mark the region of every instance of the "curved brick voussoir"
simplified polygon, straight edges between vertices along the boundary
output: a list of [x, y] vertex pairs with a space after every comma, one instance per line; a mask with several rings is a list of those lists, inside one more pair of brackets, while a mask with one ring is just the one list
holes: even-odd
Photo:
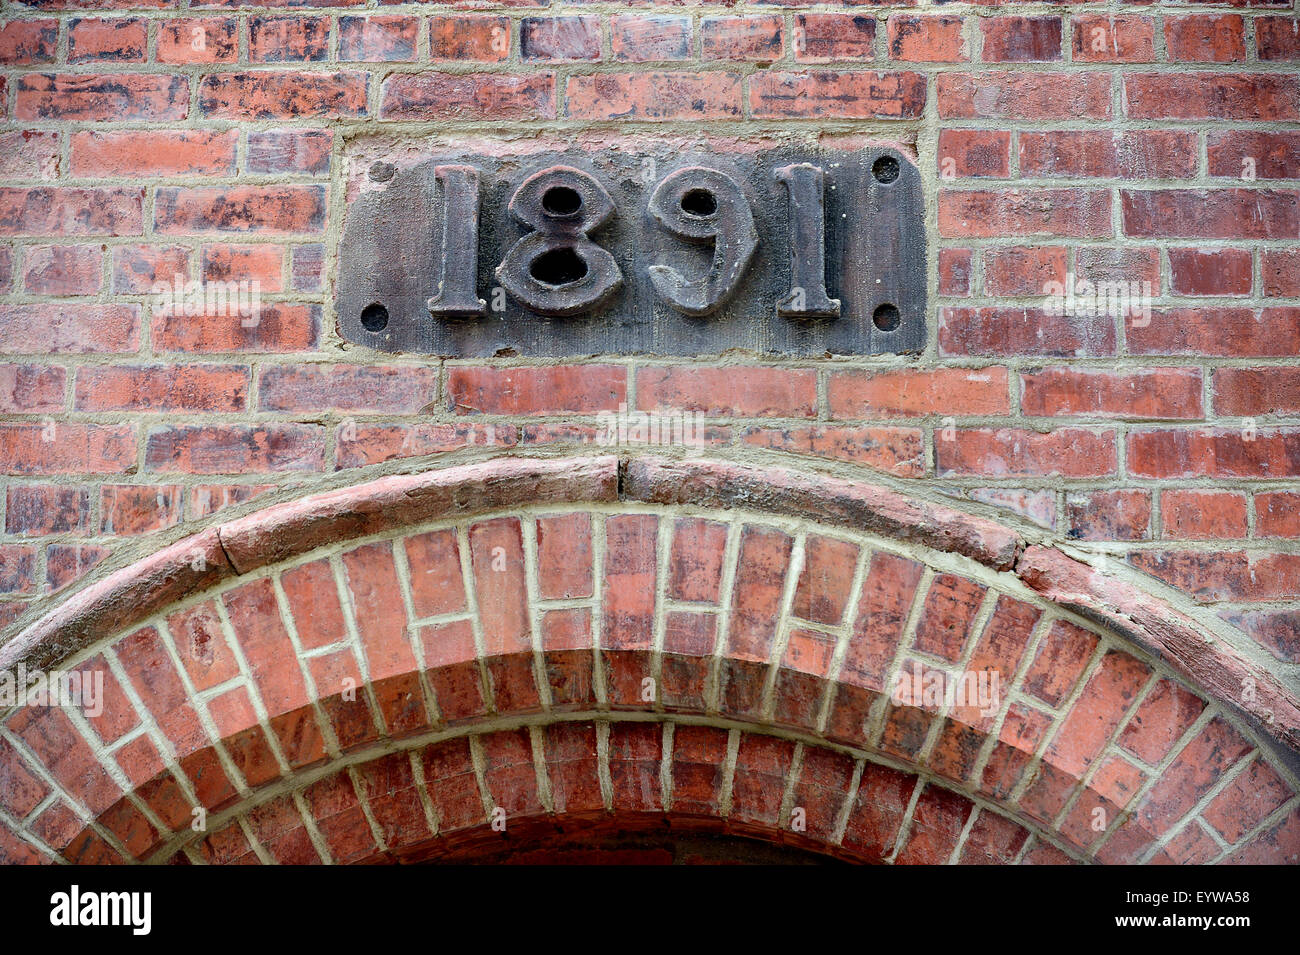
[[1280, 742], [1294, 765], [1300, 765], [1300, 708], [1294, 696], [1271, 673], [1241, 656], [1236, 650], [1163, 601], [1121, 580], [1108, 577], [1089, 565], [1048, 547], [1028, 547], [1015, 570], [1028, 585], [1054, 602], [1078, 612], [1165, 659], [1189, 679], [1247, 716], [1262, 732]]
[[[234, 563], [183, 592], [167, 577], [153, 598], [144, 579], [124, 588], [147, 608], [61, 660], [104, 681], [102, 712], [27, 705], [5, 715], [0, 734], [0, 858], [7, 861], [348, 862], [486, 858], [503, 850], [550, 852], [554, 835], [591, 848], [607, 838], [653, 840], [665, 825], [857, 862], [1292, 862], [1300, 852], [1296, 776], [1221, 699], [1120, 618], [1099, 628], [1054, 601], [1090, 611], [1081, 595], [1130, 614], [1167, 639], [1176, 617], [1132, 604], [1140, 595], [1082, 575], [1039, 547], [1023, 555], [1017, 572], [1049, 601], [1005, 575], [863, 527], [832, 508], [815, 512], [774, 492], [763, 507], [701, 502], [686, 491], [725, 472], [712, 462], [678, 470], [685, 507], [655, 501], [669, 470], [633, 464], [618, 501], [616, 461], [509, 461], [372, 484], [267, 510], [264, 527], [248, 517], [222, 528]], [[199, 808], [210, 825], [200, 834], [190, 827]]]
[[745, 508], [824, 520], [966, 556], [1001, 571], [1012, 567], [1021, 544], [1017, 535], [995, 523], [939, 505], [911, 498], [878, 486], [775, 467], [758, 467], [721, 461], [679, 460], [646, 456], [627, 461], [622, 488], [624, 498], [663, 504], [674, 503]]

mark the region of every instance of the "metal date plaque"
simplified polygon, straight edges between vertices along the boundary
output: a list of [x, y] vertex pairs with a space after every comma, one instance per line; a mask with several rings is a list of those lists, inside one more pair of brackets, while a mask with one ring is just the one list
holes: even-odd
[[905, 152], [889, 146], [837, 149], [810, 143], [731, 143], [717, 148], [643, 139], [582, 144], [506, 144], [455, 149], [437, 145], [355, 157], [338, 260], [335, 299], [339, 331], [347, 341], [384, 351], [428, 353], [444, 356], [637, 354], [700, 355], [736, 348], [789, 356], [921, 351], [925, 344], [926, 266], [923, 195], [919, 173]]

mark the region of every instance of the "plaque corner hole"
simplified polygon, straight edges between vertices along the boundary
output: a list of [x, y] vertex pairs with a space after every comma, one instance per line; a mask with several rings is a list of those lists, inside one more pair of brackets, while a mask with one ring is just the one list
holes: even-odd
[[364, 329], [371, 332], [381, 332], [387, 327], [389, 320], [389, 312], [383, 304], [375, 302], [362, 309], [360, 316], [360, 321]]
[[886, 154], [877, 158], [872, 166], [873, 177], [882, 184], [890, 184], [898, 179], [901, 171], [898, 159], [891, 155]]
[[874, 310], [872, 320], [875, 327], [879, 330], [887, 332], [896, 330], [901, 323], [901, 313], [897, 306], [891, 303], [883, 303]]

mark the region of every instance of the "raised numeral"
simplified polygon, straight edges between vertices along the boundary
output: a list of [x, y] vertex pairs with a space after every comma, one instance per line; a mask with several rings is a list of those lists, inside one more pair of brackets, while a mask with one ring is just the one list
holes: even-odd
[[705, 167], [687, 167], [664, 178], [655, 189], [649, 204], [649, 212], [661, 226], [673, 234], [692, 242], [713, 242], [714, 253], [707, 275], [689, 280], [673, 267], [653, 264], [648, 271], [656, 290], [673, 308], [687, 315], [702, 316], [714, 311], [733, 294], [749, 264], [758, 242], [749, 201], [736, 183], [723, 172]]
[[485, 314], [486, 304], [476, 293], [479, 231], [479, 172], [474, 167], [462, 165], [442, 165], [435, 168], [435, 176], [442, 185], [444, 195], [442, 228], [443, 232], [441, 261], [442, 275], [437, 294], [426, 302], [430, 313], [437, 317], [478, 316]]
[[840, 300], [829, 298], [825, 284], [825, 230], [824, 177], [822, 168], [806, 163], [783, 166], [776, 170], [776, 178], [787, 187], [789, 208], [789, 240], [791, 256], [791, 291], [777, 305], [778, 315], [793, 318], [837, 318], [840, 313]]
[[509, 294], [534, 311], [552, 317], [578, 314], [595, 308], [622, 284], [622, 274], [613, 256], [590, 239], [588, 233], [605, 223], [614, 212], [614, 204], [603, 186], [589, 174], [569, 166], [555, 166], [532, 175], [519, 186], [508, 204], [513, 218], [534, 230], [513, 245], [495, 271], [498, 280]]

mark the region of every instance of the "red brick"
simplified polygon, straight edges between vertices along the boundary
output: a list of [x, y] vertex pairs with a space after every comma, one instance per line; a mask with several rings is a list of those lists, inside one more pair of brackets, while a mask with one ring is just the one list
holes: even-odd
[[275, 130], [271, 131], [254, 131], [249, 133], [247, 162], [249, 171], [257, 173], [299, 173], [313, 175], [325, 174], [329, 171], [332, 133], [325, 130]]
[[1230, 477], [1280, 478], [1300, 476], [1300, 431], [1293, 429], [1261, 430], [1249, 442], [1241, 431], [1225, 429], [1199, 429], [1183, 430], [1163, 429], [1135, 431], [1129, 434], [1126, 458], [1129, 472], [1132, 476], [1160, 478]]
[[1076, 282], [1088, 281], [1096, 285], [1103, 283], [1124, 283], [1133, 282], [1149, 284], [1153, 294], [1159, 294], [1161, 289], [1161, 275], [1160, 252], [1154, 248], [1127, 247], [1121, 248], [1094, 246], [1076, 248], [1075, 253]]
[[188, 520], [197, 520], [218, 512], [228, 507], [237, 505], [276, 488], [276, 485], [236, 484], [227, 485], [217, 484], [202, 484], [193, 486], [189, 496]]
[[235, 155], [238, 135], [236, 131], [182, 130], [178, 131], [77, 132], [71, 136], [71, 167], [74, 175], [97, 177], [120, 176], [126, 177], [207, 176], [228, 175], [234, 171]]
[[1115, 650], [1107, 653], [1069, 712], [1045, 754], [1053, 766], [1075, 778], [1079, 777], [1097, 757], [1149, 676], [1149, 667], [1134, 658]]
[[1215, 370], [1213, 379], [1215, 408], [1218, 413], [1229, 415], [1249, 415], [1292, 414], [1300, 409], [1300, 369], [1271, 367], [1267, 368], [1224, 368]]
[[1079, 131], [1021, 132], [1019, 140], [1020, 167], [1022, 176], [1065, 177], [1091, 177], [1133, 179], [1160, 179], [1189, 178], [1196, 174], [1198, 149], [1196, 133], [1178, 130], [1135, 130], [1125, 132]]
[[1045, 433], [1021, 429], [986, 429], [957, 429], [954, 439], [936, 441], [936, 468], [940, 475], [986, 475], [999, 477], [1028, 476], [1097, 477], [1116, 473], [1115, 432], [1068, 428]]
[[1058, 61], [1062, 59], [1062, 22], [1060, 17], [1052, 16], [1026, 17], [1022, 16], [984, 17], [978, 20], [982, 36], [982, 59], [986, 62], [1035, 62]]
[[941, 130], [939, 138], [938, 160], [940, 176], [945, 179], [972, 177], [986, 177], [1001, 178], [1009, 175], [1009, 162], [1010, 132], [991, 130]]
[[1117, 739], [1118, 745], [1150, 765], [1159, 765], [1172, 748], [1197, 719], [1205, 708], [1205, 703], [1193, 694], [1169, 679], [1162, 678], [1150, 691]]
[[970, 294], [972, 286], [972, 250], [963, 248], [944, 248], [939, 251], [939, 294], [946, 296], [963, 297]]
[[1121, 62], [1154, 62], [1154, 20], [1149, 16], [1131, 15], [1072, 15], [1073, 36], [1072, 63]]
[[643, 655], [652, 646], [656, 597], [658, 519], [651, 515], [622, 515], [605, 519], [604, 602], [601, 629], [601, 642], [611, 669], [609, 696], [614, 705], [636, 705], [640, 703], [642, 681], [647, 675]]
[[748, 417], [814, 417], [816, 402], [816, 373], [812, 371], [758, 367], [644, 367], [637, 370], [637, 408], [646, 411], [673, 409], [697, 412], [712, 416], [729, 415]]
[[677, 600], [717, 603], [719, 599], [720, 585], [727, 538], [727, 525], [694, 518], [685, 518], [675, 521], [669, 565], [668, 597]]
[[28, 65], [38, 62], [51, 62], [56, 58], [58, 35], [58, 21], [51, 19], [15, 20], [0, 24], [0, 60], [7, 68]]
[[919, 477], [925, 473], [923, 432], [917, 428], [877, 427], [815, 427], [801, 428], [747, 429], [743, 436], [744, 442], [753, 446], [844, 461], [906, 477]]
[[5, 531], [10, 534], [48, 535], [66, 533], [83, 534], [89, 529], [89, 493], [86, 489], [49, 484], [10, 485], [6, 490]]
[[106, 484], [101, 487], [100, 520], [100, 534], [105, 535], [117, 535], [121, 536], [153, 533], [181, 522], [181, 488], [176, 485], [116, 485]]
[[6, 722], [7, 729], [22, 740], [53, 778], [68, 792], [75, 793], [78, 800], [94, 815], [98, 815], [115, 803], [122, 795], [120, 788], [104, 769], [81, 734], [61, 707], [43, 707], [25, 706], [13, 713]]
[[1183, 490], [1166, 490], [1161, 493], [1161, 514], [1163, 526], [1163, 536], [1173, 539], [1228, 539], [1247, 537], [1247, 504], [1245, 495], [1233, 492], [1187, 489]]
[[317, 72], [269, 70], [207, 74], [199, 83], [198, 108], [205, 117], [246, 121], [308, 117], [324, 118], [354, 118], [366, 115], [367, 74], [358, 72]]
[[433, 60], [499, 62], [509, 57], [511, 42], [511, 24], [509, 18], [501, 16], [467, 15], [463, 16], [437, 16], [429, 18], [429, 29], [431, 44], [431, 56]]
[[422, 618], [463, 611], [466, 607], [466, 596], [463, 582], [458, 541], [454, 530], [440, 530], [406, 538], [404, 548], [410, 572], [412, 602], [416, 616]]
[[888, 55], [891, 60], [921, 62], [959, 62], [968, 59], [963, 31], [963, 18], [956, 16], [916, 16], [900, 14], [894, 14], [888, 17]]
[[1293, 599], [1300, 596], [1300, 554], [1246, 552], [1241, 550], [1209, 552], [1177, 550], [1132, 552], [1128, 561], [1135, 567], [1191, 594], [1200, 601], [1260, 601]]
[[1021, 376], [1021, 411], [1028, 416], [1064, 416], [1084, 415], [1092, 417], [1142, 419], [1197, 419], [1203, 416], [1201, 371], [1196, 368], [1156, 368], [1129, 372], [1054, 367], [1024, 371]]
[[541, 811], [541, 803], [537, 788], [537, 777], [529, 735], [526, 729], [490, 733], [479, 737], [483, 751], [484, 775], [494, 808], [505, 810], [505, 822], [508, 833], [511, 817], [515, 815], [527, 816]]
[[1220, 717], [1216, 717], [1184, 748], [1170, 765], [1165, 767], [1156, 783], [1139, 804], [1135, 818], [1150, 832], [1157, 836], [1165, 833], [1210, 789], [1237, 760], [1251, 749], [1251, 745]]
[[253, 352], [278, 353], [313, 350], [318, 343], [321, 327], [319, 306], [285, 304], [263, 305], [255, 322], [237, 314], [189, 316], [172, 311], [165, 315], [154, 313], [151, 339], [155, 350], [192, 353]]
[[175, 187], [159, 188], [156, 193], [154, 218], [156, 230], [164, 234], [242, 233], [283, 234], [321, 232], [324, 226], [325, 204], [325, 187], [309, 185], [280, 185], [276, 186], [202, 187]]
[[140, 294], [150, 292], [157, 282], [172, 286], [176, 275], [189, 279], [190, 250], [182, 247], [170, 246], [159, 247], [136, 245], [126, 245], [113, 247], [112, 290], [117, 293]]
[[1058, 706], [1067, 698], [1090, 661], [1098, 644], [1098, 639], [1094, 634], [1066, 621], [1057, 620], [1043, 637], [1032, 663], [1024, 678], [1023, 685], [1025, 691], [1054, 707]]
[[1256, 494], [1255, 499], [1257, 530], [1258, 536], [1300, 537], [1300, 493], [1285, 491]]
[[59, 132], [54, 131], [15, 130], [0, 134], [0, 174], [7, 179], [26, 179], [53, 180], [59, 175], [61, 152]]
[[1300, 308], [1280, 307], [1266, 308], [1257, 313], [1251, 308], [1202, 306], [1153, 311], [1149, 323], [1141, 325], [1131, 322], [1126, 335], [1129, 351], [1134, 354], [1149, 354], [1243, 357], [1289, 356], [1300, 347]]
[[281, 292], [284, 248], [278, 245], [257, 244], [253, 245], [207, 245], [203, 246], [200, 268], [201, 280], [207, 282], [257, 282], [259, 292]]
[[466, 74], [427, 72], [415, 74], [396, 74], [385, 79], [382, 86], [381, 118], [388, 120], [432, 121], [439, 120], [523, 120], [555, 118], [555, 74], [547, 72], [518, 76], [499, 74]]
[[232, 17], [196, 17], [163, 20], [159, 22], [157, 45], [157, 62], [162, 63], [190, 64], [195, 63], [232, 63], [238, 60], [238, 22]]
[[[1264, 296], [1295, 297], [1300, 296], [1300, 250], [1264, 250], [1262, 254], [1263, 292]], [[1279, 311], [1268, 313], [1277, 317], [1286, 317], [1291, 313]]]
[[1121, 190], [1124, 233], [1130, 236], [1243, 239], [1293, 238], [1300, 234], [1300, 192], [1247, 189], [1221, 189], [1217, 190], [1159, 190], [1141, 191]]
[[66, 372], [62, 367], [24, 364], [0, 363], [0, 413], [57, 413], [65, 407], [63, 398]]
[[520, 22], [520, 56], [523, 61], [560, 62], [589, 61], [599, 60], [601, 56], [601, 35], [600, 18], [595, 16], [555, 16], [551, 17], [525, 17]]
[[794, 757], [794, 743], [789, 740], [743, 732], [740, 738], [732, 784], [731, 806], [728, 818], [744, 823], [754, 823], [771, 827], [777, 826], [780, 821], [782, 797]]
[[680, 72], [611, 73], [569, 77], [566, 88], [567, 114], [573, 120], [697, 120], [740, 119], [742, 114], [740, 75], [731, 72], [709, 71], [700, 73]]
[[784, 53], [784, 19], [778, 15], [758, 16], [705, 16], [700, 21], [701, 52], [704, 60], [751, 61], [770, 62], [781, 58]]
[[125, 366], [87, 366], [78, 371], [74, 406], [80, 411], [193, 412], [237, 413], [246, 410], [250, 374], [245, 366], [205, 364]]
[[794, 596], [792, 612], [801, 618], [829, 626], [839, 626], [850, 598], [859, 550], [856, 544], [811, 534], [806, 540], [804, 562]]
[[24, 545], [0, 545], [0, 556], [4, 560], [0, 568], [0, 593], [8, 594], [29, 593], [34, 592], [36, 583], [35, 574], [36, 548]]
[[255, 16], [248, 19], [249, 59], [253, 63], [320, 61], [327, 57], [330, 23], [327, 18], [302, 16], [284, 17]]
[[968, 865], [1010, 864], [1017, 859], [1029, 835], [1027, 830], [1008, 819], [986, 810], [981, 810], [967, 837], [957, 864]]
[[1005, 118], [1021, 120], [1086, 118], [1105, 119], [1111, 116], [1111, 87], [1109, 74], [1101, 73], [981, 72], [977, 73], [940, 73], [937, 78], [937, 95], [940, 118]]
[[323, 429], [318, 426], [293, 424], [250, 425], [214, 425], [190, 425], [157, 427], [149, 432], [145, 460], [146, 470], [158, 472], [207, 474], [237, 474], [260, 471], [322, 470], [325, 439]]
[[497, 414], [516, 415], [569, 413], [592, 414], [602, 411], [613, 411], [626, 402], [626, 371], [622, 366], [606, 365], [561, 366], [505, 368], [457, 366], [448, 368], [448, 409], [457, 414]]
[[1134, 119], [1227, 119], [1235, 121], [1283, 121], [1300, 119], [1300, 76], [1271, 73], [1234, 73], [1175, 72], [1171, 73], [1129, 73], [1124, 76], [1124, 99], [1126, 115]]
[[139, 346], [139, 305], [42, 304], [0, 306], [0, 354], [62, 354], [119, 353], [135, 351]]
[[1167, 56], [1170, 61], [1217, 62], [1233, 62], [1246, 60], [1246, 50], [1243, 18], [1236, 14], [1214, 14], [1171, 17], [1163, 18]]
[[1051, 282], [1064, 284], [1067, 280], [1067, 250], [1064, 246], [1041, 245], [1037, 246], [1011, 246], [986, 249], [983, 253], [985, 295], [994, 296], [1043, 296]]
[[134, 469], [137, 433], [135, 426], [60, 423], [50, 424], [0, 424], [0, 466], [5, 474], [39, 474], [124, 473]]
[[259, 404], [263, 411], [307, 412], [323, 409], [362, 413], [411, 413], [419, 411], [433, 401], [437, 388], [437, 374], [434, 370], [396, 366], [306, 365], [288, 365], [263, 369], [259, 379]]
[[1294, 16], [1261, 16], [1254, 20], [1257, 46], [1259, 58], [1264, 61], [1291, 60], [1300, 59], [1300, 22]]
[[839, 61], [865, 62], [874, 59], [874, 47], [877, 25], [875, 20], [866, 16], [832, 13], [800, 13], [795, 16], [793, 36], [794, 57], [797, 61], [820, 63]]
[[1169, 255], [1171, 274], [1171, 292], [1179, 295], [1242, 296], [1250, 294], [1252, 286], [1252, 253], [1249, 249], [1170, 248]]
[[891, 853], [917, 782], [917, 777], [879, 764], [868, 763], [864, 766], [857, 793], [852, 801], [843, 843], [845, 847], [865, 857], [883, 859]]
[[202, 692], [241, 676], [239, 664], [227, 639], [214, 602], [208, 601], [167, 616], [167, 625], [177, 654], [196, 690]]
[[46, 560], [46, 589], [52, 593], [70, 585], [85, 575], [111, 554], [109, 549], [98, 545], [80, 544], [71, 545], [52, 545], [47, 549]]
[[1228, 177], [1235, 179], [1250, 175], [1257, 179], [1295, 179], [1300, 177], [1300, 133], [1244, 130], [1212, 131], [1207, 134], [1207, 148], [1210, 175]]
[[678, 725], [673, 736], [672, 767], [671, 775], [672, 811], [674, 815], [697, 815], [715, 818], [719, 815], [724, 766], [728, 745], [728, 734], [726, 730], [706, 726]]
[[144, 190], [139, 188], [38, 188], [0, 187], [0, 234], [14, 236], [25, 235], [72, 236], [105, 235], [140, 235], [143, 227], [142, 210]]
[[886, 675], [902, 636], [923, 568], [914, 561], [877, 551], [872, 555], [868, 573], [859, 596], [857, 615], [843, 666], [843, 678], [849, 682], [878, 691], [885, 690]]
[[941, 236], [966, 238], [1029, 235], [1043, 235], [1088, 238], [1108, 237], [1112, 234], [1110, 193], [1101, 190], [1057, 189], [1018, 189], [1001, 191], [949, 190], [942, 192], [939, 198], [939, 225]]
[[408, 634], [406, 612], [401, 600], [392, 544], [385, 541], [361, 546], [344, 554], [342, 559], [352, 599], [357, 629], [376, 699], [391, 735], [397, 736], [424, 728], [428, 723], [423, 693], [417, 676], [417, 663], [412, 643]]
[[592, 596], [592, 544], [590, 515], [581, 513], [538, 518], [536, 531], [538, 554], [537, 558], [539, 595], [544, 599], [571, 599]]
[[915, 804], [907, 838], [894, 863], [900, 865], [937, 865], [946, 863], [956, 849], [966, 823], [974, 809], [973, 801], [954, 792], [928, 784]]
[[78, 63], [92, 61], [121, 62], [142, 62], [146, 59], [147, 37], [147, 24], [143, 19], [131, 18], [97, 19], [72, 18], [68, 22], [68, 63]]
[[756, 74], [750, 80], [749, 105], [753, 118], [776, 119], [818, 118], [823, 120], [846, 119], [917, 119], [923, 114], [926, 98], [926, 84], [923, 74], [911, 72], [859, 72], [814, 71], [794, 73], [768, 71]]
[[472, 525], [469, 532], [476, 596], [485, 652], [495, 692], [497, 710], [501, 712], [535, 708], [539, 702], [533, 669], [533, 642], [525, 575], [521, 524], [518, 518], [501, 518]]
[[345, 61], [390, 62], [410, 62], [416, 60], [416, 47], [420, 21], [416, 17], [398, 16], [370, 16], [360, 17], [346, 16], [339, 18], [339, 59]]
[[15, 118], [23, 120], [100, 121], [133, 121], [164, 122], [186, 120], [189, 106], [189, 88], [187, 77], [174, 74], [33, 74], [25, 74], [19, 80], [14, 109]]
[[1230, 845], [1234, 844], [1280, 807], [1294, 794], [1292, 789], [1263, 758], [1256, 758], [1249, 767], [1211, 801], [1201, 815], [1202, 819], [1216, 830]]

